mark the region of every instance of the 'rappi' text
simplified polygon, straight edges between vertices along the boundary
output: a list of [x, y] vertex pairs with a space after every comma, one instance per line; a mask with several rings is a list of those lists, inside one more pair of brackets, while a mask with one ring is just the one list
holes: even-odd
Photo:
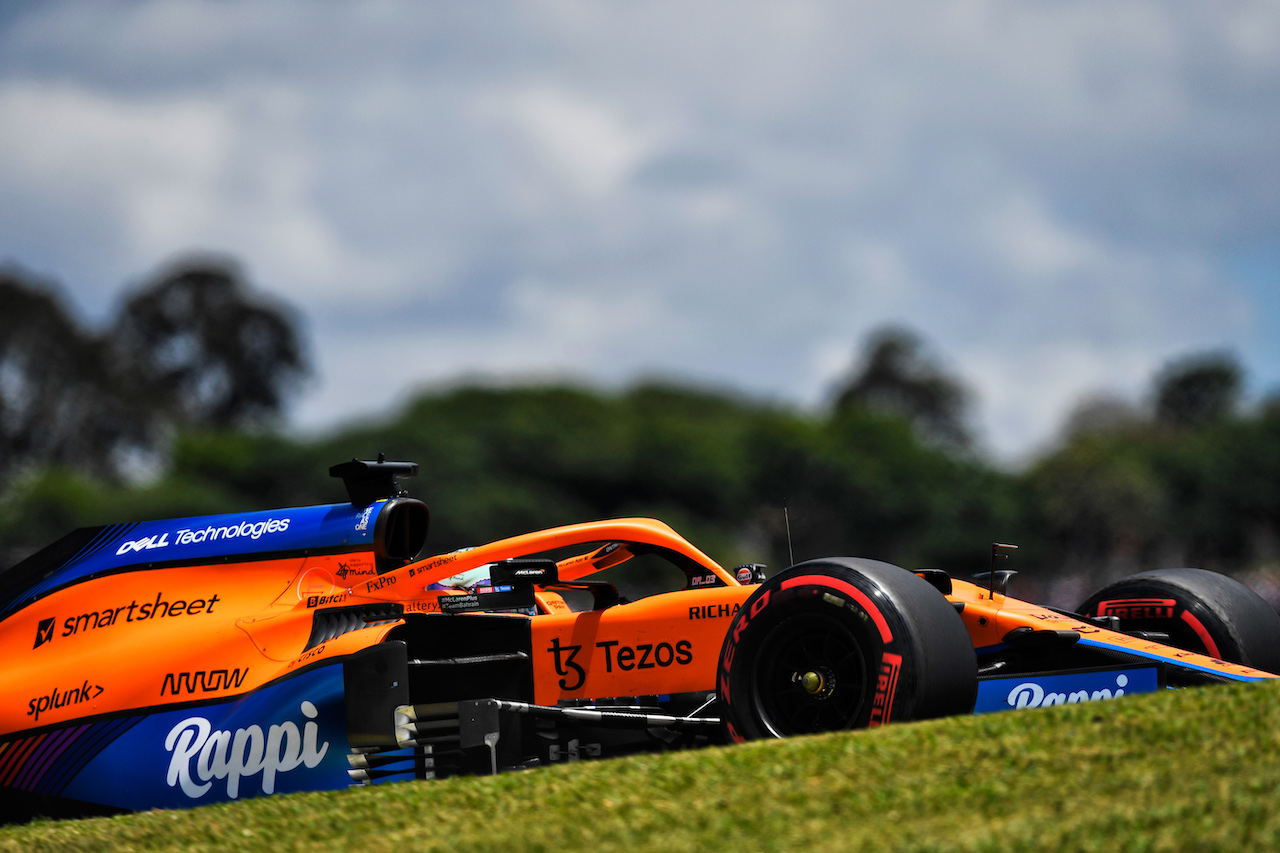
[[182, 600], [166, 600], [163, 593], [157, 593], [155, 601], [139, 604], [135, 599], [128, 604], [71, 617], [65, 619], [61, 636], [68, 637], [83, 631], [105, 627], [122, 622], [131, 623], [169, 617], [188, 616], [213, 613], [214, 607], [222, 600], [215, 594], [206, 599]]
[[1124, 689], [1128, 684], [1128, 676], [1120, 673], [1116, 678], [1116, 688], [1114, 692], [1108, 688], [1093, 691], [1081, 690], [1070, 692], [1048, 692], [1040, 685], [1032, 681], [1020, 683], [1011, 690], [1006, 701], [1009, 706], [1017, 709], [1043, 707], [1054, 705], [1073, 704], [1117, 698], [1124, 695]]
[[274, 793], [277, 775], [299, 767], [316, 768], [325, 756], [329, 745], [327, 741], [317, 746], [319, 727], [314, 721], [319, 712], [311, 701], [303, 701], [299, 709], [307, 719], [301, 731], [293, 720], [270, 726], [266, 734], [257, 724], [234, 731], [213, 730], [209, 721], [202, 717], [189, 717], [173, 727], [165, 739], [165, 749], [172, 753], [166, 780], [169, 786], [179, 786], [187, 797], [195, 799], [205, 796], [215, 780], [226, 780], [226, 796], [231, 799], [239, 798], [241, 779], [262, 774], [261, 789], [264, 794]]
[[[286, 532], [290, 523], [290, 518], [273, 519], [256, 522], [247, 521], [227, 526], [208, 526], [202, 529], [188, 528], [181, 529], [175, 532], [173, 545], [185, 545], [245, 537], [256, 540], [266, 534]], [[168, 530], [166, 532], [124, 542], [117, 550], [117, 556], [137, 551], [149, 550], [167, 547], [170, 543]]]

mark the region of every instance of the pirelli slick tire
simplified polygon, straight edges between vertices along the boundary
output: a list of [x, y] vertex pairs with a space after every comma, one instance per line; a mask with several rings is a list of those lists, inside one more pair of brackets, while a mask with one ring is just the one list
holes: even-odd
[[771, 578], [749, 597], [733, 620], [722, 647], [716, 684], [727, 735], [734, 741], [880, 726], [892, 722], [971, 713], [977, 693], [976, 657], [968, 634], [955, 608], [934, 586], [902, 568], [878, 561], [852, 558], [829, 558], [800, 563]]
[[1147, 631], [1168, 634], [1168, 645], [1274, 673], [1280, 673], [1280, 617], [1267, 602], [1243, 584], [1222, 574], [1195, 568], [1174, 568], [1139, 573], [1114, 582], [1091, 596], [1076, 609], [1083, 615], [1118, 617], [1121, 631]]

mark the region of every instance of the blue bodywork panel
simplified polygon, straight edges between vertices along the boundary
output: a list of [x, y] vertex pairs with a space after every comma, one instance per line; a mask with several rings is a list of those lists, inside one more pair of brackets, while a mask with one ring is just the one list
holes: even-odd
[[99, 528], [91, 539], [47, 575], [7, 603], [1, 615], [6, 615], [58, 588], [95, 575], [150, 564], [199, 562], [224, 557], [339, 549], [357, 550], [372, 546], [377, 517], [388, 502], [380, 501], [357, 509], [350, 503], [143, 522]]
[[1019, 675], [995, 678], [983, 678], [979, 682], [974, 714], [1103, 700], [1139, 693], [1153, 692], [1159, 689], [1158, 670], [1153, 666], [1047, 675]]

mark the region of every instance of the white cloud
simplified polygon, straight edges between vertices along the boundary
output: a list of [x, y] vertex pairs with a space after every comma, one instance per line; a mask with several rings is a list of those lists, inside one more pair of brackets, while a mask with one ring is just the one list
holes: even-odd
[[526, 89], [506, 95], [496, 95], [486, 100], [484, 107], [501, 117], [509, 119], [515, 130], [524, 133], [535, 142], [551, 168], [575, 188], [589, 197], [598, 197], [616, 190], [652, 146], [651, 135], [630, 127], [610, 109], [552, 87], [545, 86]]
[[609, 383], [652, 371], [684, 374], [817, 406], [869, 330], [890, 321], [916, 328], [980, 391], [989, 441], [1009, 456], [1045, 441], [1077, 394], [1097, 388], [1134, 391], [1167, 356], [1234, 342], [1264, 323], [1221, 260], [1238, 247], [1280, 249], [1280, 60], [1280, 8], [1265, 2], [1224, 3], [1209, 10], [1132, 0], [1104, 4], [975, 0], [934, 3], [669, 3], [604, 7], [588, 2], [545, 2], [497, 16], [467, 5], [153, 1], [112, 9], [76, 1], [34, 8], [0, 33], [0, 187], [22, 215], [0, 211], [0, 255], [54, 274], [89, 302], [187, 249], [221, 250], [243, 260], [254, 280], [311, 316], [325, 384], [299, 410], [305, 424], [382, 407], [404, 387], [473, 371], [573, 373]]

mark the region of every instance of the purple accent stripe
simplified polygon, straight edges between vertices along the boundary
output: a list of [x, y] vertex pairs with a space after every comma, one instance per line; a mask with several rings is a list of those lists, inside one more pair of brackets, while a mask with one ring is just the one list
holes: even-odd
[[88, 731], [76, 741], [75, 749], [61, 759], [44, 777], [34, 790], [37, 793], [58, 795], [77, 774], [105, 748], [143, 719], [141, 716], [100, 722], [88, 726]]
[[89, 728], [88, 724], [79, 727], [66, 729], [49, 739], [44, 746], [33, 767], [29, 769], [21, 787], [28, 790], [34, 789], [49, 770], [70, 745], [74, 743]]
[[71, 729], [66, 729], [51, 733], [28, 758], [24, 766], [13, 782], [13, 786], [25, 790], [29, 790], [41, 776], [51, 754], [56, 751], [60, 752], [59, 748], [75, 730]]
[[24, 765], [30, 753], [45, 739], [46, 735], [38, 735], [24, 739], [12, 752], [9, 760], [4, 768], [0, 769], [0, 785], [13, 785], [15, 777]]

